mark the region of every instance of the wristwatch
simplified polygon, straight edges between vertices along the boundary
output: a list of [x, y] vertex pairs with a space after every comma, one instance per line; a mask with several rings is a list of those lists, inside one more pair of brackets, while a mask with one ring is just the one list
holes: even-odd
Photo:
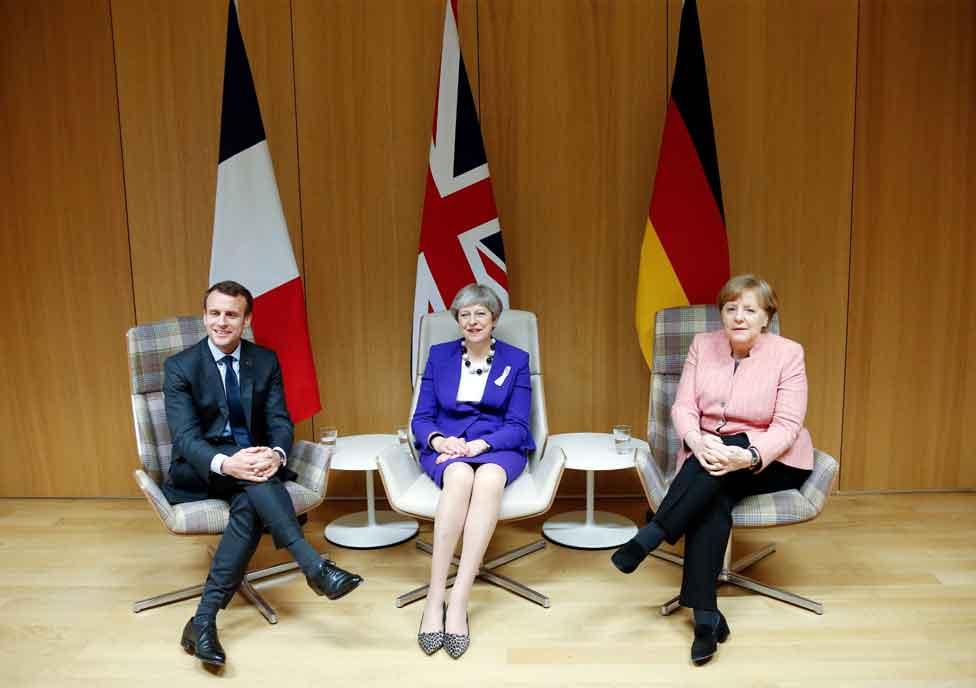
[[757, 449], [753, 446], [749, 446], [748, 450], [752, 455], [752, 460], [749, 466], [749, 470], [754, 473], [756, 472], [758, 468], [762, 465], [761, 459]]

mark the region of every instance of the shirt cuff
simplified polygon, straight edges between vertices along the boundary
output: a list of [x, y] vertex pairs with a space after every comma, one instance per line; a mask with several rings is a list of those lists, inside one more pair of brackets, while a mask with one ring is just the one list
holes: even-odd
[[222, 465], [224, 461], [229, 457], [227, 455], [218, 453], [213, 458], [210, 465], [210, 471], [218, 475], [224, 475], [222, 471]]
[[437, 437], [441, 437], [445, 436], [441, 433], [436, 431], [432, 432], [428, 435], [427, 441], [427, 445], [431, 450], [436, 451], [432, 445], [432, 440]]
[[280, 447], [273, 447], [272, 450], [279, 454], [281, 461], [281, 465], [284, 466], [287, 464], [287, 456], [285, 451]]

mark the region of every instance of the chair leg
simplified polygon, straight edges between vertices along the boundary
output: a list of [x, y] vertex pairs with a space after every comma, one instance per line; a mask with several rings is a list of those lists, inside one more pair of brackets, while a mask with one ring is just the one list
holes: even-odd
[[152, 597], [139, 600], [133, 604], [133, 612], [138, 613], [142, 611], [193, 598], [202, 595], [203, 585], [196, 585], [179, 590]]
[[750, 567], [759, 561], [772, 554], [776, 551], [775, 543], [771, 543], [755, 553], [742, 557], [727, 567], [728, 571], [736, 573], [740, 572]]
[[246, 578], [239, 588], [238, 592], [246, 599], [255, 606], [269, 624], [277, 624], [278, 620], [276, 612], [264, 598], [253, 586]]
[[[774, 542], [753, 553], [740, 558], [731, 563], [732, 538], [730, 537], [724, 556], [723, 567], [718, 576], [717, 584], [719, 588], [726, 583], [805, 609], [820, 615], [824, 613], [823, 604], [782, 589], [767, 585], [741, 574], [745, 570], [777, 551]], [[650, 554], [657, 558], [683, 567], [684, 558], [669, 552], [656, 550]], [[663, 617], [669, 615], [679, 608], [679, 596], [675, 595], [660, 606], [660, 612]]]
[[[279, 574], [294, 572], [300, 568], [296, 562], [285, 562], [275, 565], [247, 572], [238, 591], [248, 602], [255, 606], [269, 624], [275, 624], [279, 621], [275, 610], [252, 584]], [[136, 613], [200, 596], [203, 590], [203, 585], [196, 585], [168, 593], [136, 601], [133, 605], [133, 612]], [[214, 551], [212, 547], [208, 547], [208, 552], [212, 558]], [[322, 553], [321, 558], [326, 559], [326, 555]]]
[[817, 602], [782, 589], [766, 585], [748, 577], [735, 573], [729, 573], [728, 583], [801, 608], [821, 615], [825, 612], [822, 603]]
[[[541, 539], [509, 551], [487, 562], [483, 563], [479, 570], [477, 578], [501, 587], [545, 608], [550, 608], [550, 599], [537, 591], [495, 571], [499, 567], [545, 548], [547, 542]], [[396, 607], [401, 608], [406, 605], [426, 597], [429, 585], [425, 585], [396, 597]], [[428, 554], [432, 554], [433, 550], [432, 545], [417, 538], [415, 547]], [[446, 587], [451, 587], [454, 583], [456, 575], [452, 575], [447, 578]], [[454, 556], [451, 563], [456, 566], [459, 564], [459, 558]]]
[[682, 567], [684, 563], [684, 558], [681, 556], [670, 552], [658, 550], [654, 550], [650, 554], [654, 557]]

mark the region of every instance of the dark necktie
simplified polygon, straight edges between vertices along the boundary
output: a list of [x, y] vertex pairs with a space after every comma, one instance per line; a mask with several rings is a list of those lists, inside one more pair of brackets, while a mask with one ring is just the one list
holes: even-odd
[[225, 366], [225, 389], [229, 412], [229, 420], [233, 436], [237, 445], [243, 448], [252, 446], [251, 439], [247, 428], [245, 415], [243, 410], [238, 379], [233, 367], [234, 357], [229, 355], [221, 359]]

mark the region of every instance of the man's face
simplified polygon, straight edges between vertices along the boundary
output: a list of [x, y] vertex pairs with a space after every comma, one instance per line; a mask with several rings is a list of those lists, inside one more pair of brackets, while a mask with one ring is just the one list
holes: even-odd
[[251, 314], [245, 316], [246, 300], [243, 296], [231, 296], [215, 291], [208, 294], [204, 316], [204, 324], [211, 342], [220, 350], [226, 354], [232, 353], [237, 347], [245, 329], [251, 321]]

